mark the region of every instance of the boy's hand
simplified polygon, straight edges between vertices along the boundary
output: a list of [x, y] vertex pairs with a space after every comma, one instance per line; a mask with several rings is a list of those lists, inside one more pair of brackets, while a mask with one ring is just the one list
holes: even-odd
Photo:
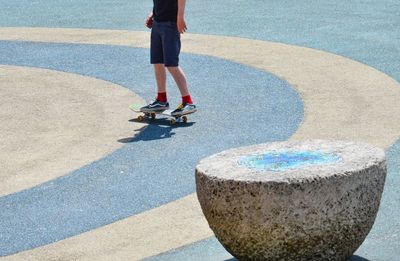
[[178, 16], [177, 21], [177, 26], [179, 33], [184, 34], [182, 33], [186, 32], [187, 28], [185, 20], [183, 16]]
[[153, 24], [153, 13], [150, 13], [146, 19], [145, 22], [145, 26], [150, 29], [152, 28]]

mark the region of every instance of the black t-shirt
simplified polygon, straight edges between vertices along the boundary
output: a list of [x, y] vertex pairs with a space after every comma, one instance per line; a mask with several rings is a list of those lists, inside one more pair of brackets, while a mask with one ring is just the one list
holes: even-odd
[[178, 0], [153, 0], [154, 5], [153, 10], [153, 17], [155, 21], [159, 22], [170, 21], [175, 22], [177, 21], [178, 5]]

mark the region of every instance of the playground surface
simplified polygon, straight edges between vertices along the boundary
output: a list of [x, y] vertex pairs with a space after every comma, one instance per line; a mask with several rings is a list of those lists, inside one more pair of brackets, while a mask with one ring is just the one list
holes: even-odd
[[[61, 0], [13, 1], [0, 0], [0, 136], [2, 141], [0, 149], [0, 260], [234, 260], [215, 239], [203, 216], [195, 194], [194, 169], [199, 159], [230, 148], [266, 142], [293, 139], [341, 139], [367, 142], [386, 150], [388, 174], [380, 209], [374, 227], [352, 260], [387, 261], [397, 260], [400, 255], [400, 120], [400, 3], [394, 0], [372, 1], [308, 1], [300, 2], [284, 1], [268, 2], [212, 0], [188, 1], [186, 16], [189, 31], [182, 36], [183, 46], [181, 64], [187, 74], [191, 92], [200, 111], [190, 116], [188, 123], [171, 126], [166, 120], [158, 119], [149, 124], [135, 121], [135, 114], [127, 108], [132, 103], [142, 103], [154, 97], [155, 85], [149, 59], [149, 31], [143, 27], [144, 19], [151, 8], [152, 1]], [[170, 78], [168, 84], [171, 106], [177, 105], [180, 99], [177, 89]]]

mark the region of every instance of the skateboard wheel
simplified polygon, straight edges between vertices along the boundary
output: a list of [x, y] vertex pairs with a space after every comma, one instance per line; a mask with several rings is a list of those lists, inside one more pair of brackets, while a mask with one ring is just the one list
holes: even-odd
[[170, 122], [171, 126], [172, 125], [176, 124], [176, 119], [171, 119]]
[[156, 117], [156, 114], [155, 113], [151, 113], [150, 117], [151, 115], [151, 119], [153, 119], [153, 121]]
[[187, 116], [183, 116], [182, 119], [184, 123], [187, 123], [188, 119]]
[[144, 121], [144, 116], [141, 115], [137, 117], [137, 120], [141, 122]]

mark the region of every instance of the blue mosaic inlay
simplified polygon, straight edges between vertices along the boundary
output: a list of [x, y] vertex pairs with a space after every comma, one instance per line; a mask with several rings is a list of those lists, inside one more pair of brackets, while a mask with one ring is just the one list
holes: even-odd
[[239, 164], [248, 168], [264, 171], [282, 171], [294, 169], [301, 167], [313, 165], [318, 165], [329, 164], [337, 162], [341, 160], [340, 156], [333, 153], [324, 153], [316, 151], [284, 151], [280, 152], [268, 152], [263, 154], [244, 156], [239, 160]]

